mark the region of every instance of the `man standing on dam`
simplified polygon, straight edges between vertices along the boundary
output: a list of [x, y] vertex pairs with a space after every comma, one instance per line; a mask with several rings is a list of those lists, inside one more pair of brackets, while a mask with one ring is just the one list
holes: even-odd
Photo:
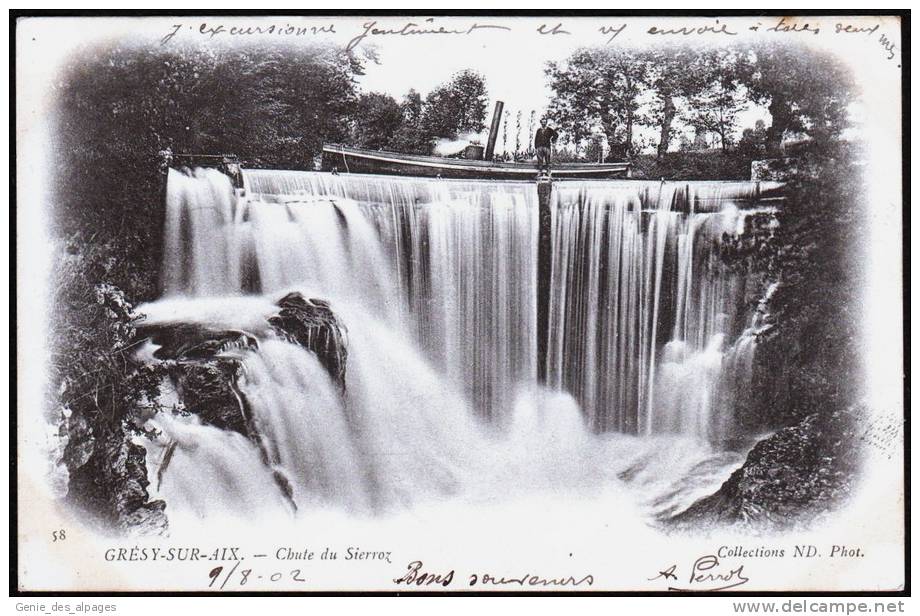
[[548, 121], [546, 117], [543, 117], [540, 122], [541, 126], [537, 130], [535, 135], [534, 144], [536, 155], [538, 171], [538, 180], [545, 175], [545, 177], [551, 177], [551, 168], [552, 146], [558, 138], [558, 134], [556, 130], [548, 126]]

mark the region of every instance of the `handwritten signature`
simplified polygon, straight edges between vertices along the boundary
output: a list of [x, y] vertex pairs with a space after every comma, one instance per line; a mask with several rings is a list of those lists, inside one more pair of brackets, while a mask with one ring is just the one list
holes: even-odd
[[[749, 578], [744, 575], [744, 564], [731, 569], [726, 569], [716, 555], [706, 555], [700, 557], [693, 563], [689, 577], [685, 578], [687, 586], [683, 587], [669, 585], [667, 590], [678, 591], [717, 591], [731, 589], [742, 585], [748, 582]], [[677, 565], [672, 565], [667, 568], [658, 572], [657, 576], [647, 579], [651, 581], [662, 579], [669, 581], [673, 580], [674, 584], [680, 584], [680, 578], [677, 572]]]

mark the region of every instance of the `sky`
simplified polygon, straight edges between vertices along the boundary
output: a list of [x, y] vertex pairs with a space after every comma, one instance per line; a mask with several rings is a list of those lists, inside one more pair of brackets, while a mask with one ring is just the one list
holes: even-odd
[[[820, 37], [805, 33], [767, 33], [763, 31], [778, 19], [749, 17], [719, 19], [700, 17], [662, 18], [587, 17], [513, 18], [477, 17], [309, 17], [287, 16], [276, 18], [243, 17], [239, 18], [196, 17], [96, 19], [88, 30], [78, 18], [29, 19], [23, 31], [36, 34], [19, 38], [20, 53], [41, 59], [16, 68], [29, 78], [24, 83], [39, 89], [52, 80], [61, 61], [78, 50], [112, 38], [127, 38], [136, 42], [159, 46], [170, 33], [175, 33], [166, 44], [219, 45], [274, 39], [293, 43], [323, 41], [339, 45], [354, 45], [354, 51], [373, 50], [380, 63], [367, 62], [366, 74], [358, 80], [362, 89], [390, 94], [399, 101], [411, 87], [424, 95], [462, 69], [472, 69], [485, 76], [489, 97], [486, 125], [490, 120], [495, 101], [502, 100], [512, 119], [521, 110], [525, 119], [533, 109], [542, 114], [552, 97], [544, 70], [548, 61], [564, 61], [577, 47], [605, 45], [630, 49], [677, 40], [691, 44], [732, 42], [753, 36], [787, 36], [845, 54], [861, 75], [871, 77], [891, 68], [875, 38], [861, 35], [833, 35], [834, 18], [809, 19], [811, 26], [822, 28]], [[725, 28], [734, 35], [705, 33], [664, 37], [648, 34], [651, 28]], [[770, 122], [765, 109], [752, 107], [739, 116], [739, 129], [753, 125], [758, 118]], [[310, 30], [306, 36], [291, 37], [251, 31], [272, 25], [281, 30], [292, 27]], [[879, 25], [879, 18], [852, 18], [851, 23]], [[887, 36], [897, 39], [895, 24], [881, 23]], [[246, 36], [230, 33], [232, 28], [250, 29]], [[462, 34], [415, 33], [442, 29]], [[650, 141], [655, 138], [654, 129], [644, 129]], [[35, 90], [32, 100], [42, 102], [41, 92]], [[874, 92], [884, 92], [873, 83]], [[761, 29], [752, 34], [750, 27]]]
[[[412, 35], [390, 34], [365, 37], [356, 49], [373, 48], [379, 62], [368, 62], [365, 75], [358, 81], [364, 90], [386, 93], [399, 100], [412, 88], [423, 96], [461, 70], [472, 69], [485, 76], [489, 98], [485, 123], [489, 125], [496, 100], [504, 101], [512, 125], [509, 129], [509, 142], [513, 140], [515, 115], [522, 110], [522, 138], [526, 140], [527, 120], [531, 110], [536, 110], [538, 119], [550, 103], [553, 93], [545, 73], [547, 62], [563, 63], [578, 47], [605, 45], [637, 46], [639, 34], [648, 29], [651, 20], [640, 20], [642, 25], [633, 20], [611, 40], [611, 34], [601, 34], [600, 27], [617, 31], [627, 23], [623, 19], [571, 18], [559, 19], [516, 18], [512, 19], [489, 19], [487, 23], [509, 28], [477, 31], [469, 35]], [[414, 28], [436, 29], [442, 26], [449, 29], [467, 29], [474, 23], [483, 23], [473, 18], [461, 17], [426, 20], [369, 18], [361, 21], [361, 28], [372, 21], [377, 21], [376, 29], [400, 29], [408, 23], [415, 24]], [[769, 122], [769, 116], [764, 109], [752, 105], [739, 116], [739, 127], [752, 126], [758, 118]], [[637, 128], [637, 135], [653, 139], [656, 132], [653, 127]], [[681, 23], [712, 24], [710, 19], [684, 19]], [[539, 34], [541, 26], [544, 31], [557, 34]], [[487, 130], [479, 135], [484, 141]]]
[[543, 112], [550, 99], [551, 93], [544, 72], [547, 61], [563, 61], [574, 49], [569, 40], [550, 37], [539, 38], [534, 46], [531, 33], [496, 31], [477, 35], [473, 45], [468, 37], [444, 37], [438, 41], [437, 53], [419, 52], [419, 39], [410, 37], [394, 38], [378, 41], [375, 48], [380, 58], [380, 64], [370, 63], [361, 84], [364, 89], [384, 92], [399, 98], [411, 88], [425, 94], [457, 72], [469, 68], [481, 73], [485, 77], [490, 97], [490, 111], [496, 99], [504, 101], [507, 109]]

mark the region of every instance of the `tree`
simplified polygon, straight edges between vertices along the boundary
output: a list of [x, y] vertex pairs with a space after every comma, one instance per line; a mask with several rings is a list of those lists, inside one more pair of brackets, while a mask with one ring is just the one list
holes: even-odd
[[548, 109], [547, 114], [561, 130], [566, 141], [571, 142], [577, 148], [580, 143], [590, 135], [592, 128], [599, 123], [597, 97], [598, 68], [594, 55], [587, 49], [577, 50], [563, 65], [553, 62], [549, 62], [545, 71], [555, 95]]
[[404, 129], [403, 124], [404, 119], [403, 110], [399, 103], [391, 96], [384, 94], [373, 92], [363, 94], [359, 97], [354, 118], [353, 133], [353, 141], [357, 146], [373, 149], [390, 149]]
[[738, 150], [747, 158], [753, 159], [762, 154], [766, 138], [766, 126], [763, 120], [758, 119], [753, 128], [747, 128], [743, 130], [741, 138], [738, 144]]
[[745, 107], [746, 100], [741, 89], [740, 55], [735, 51], [725, 47], [706, 50], [698, 54], [695, 60], [687, 72], [693, 76], [693, 80], [697, 85], [691, 86], [694, 90], [690, 98], [690, 122], [699, 129], [713, 133], [719, 136], [721, 148], [724, 152], [732, 143], [738, 115]]
[[528, 131], [527, 146], [524, 152], [529, 156], [533, 156], [533, 147], [535, 134], [534, 131], [536, 123], [536, 110], [531, 110], [528, 121]]
[[506, 109], [503, 115], [504, 116], [502, 124], [502, 141], [503, 155], [506, 159], [509, 158], [508, 143], [508, 127], [510, 123], [510, 111]]
[[423, 126], [424, 104], [420, 94], [415, 89], [410, 89], [403, 99], [399, 106], [401, 116], [400, 129], [398, 133], [392, 136], [390, 147], [395, 151], [400, 152], [418, 154], [431, 154], [431, 137], [425, 133]]
[[515, 149], [514, 154], [516, 159], [520, 158], [522, 154], [521, 147], [521, 128], [522, 111], [519, 109], [516, 115], [515, 134]]
[[673, 124], [680, 115], [679, 99], [686, 99], [700, 87], [699, 81], [687, 67], [695, 61], [696, 49], [688, 46], [670, 46], [672, 47], [654, 48], [640, 54], [648, 70], [648, 84], [654, 96], [650, 107], [649, 123], [659, 128], [659, 138], [656, 150], [657, 157], [661, 158], [668, 150], [674, 133]]
[[585, 151], [585, 157], [588, 161], [595, 162], [603, 162], [604, 156], [603, 138], [599, 135], [594, 135], [588, 142]]
[[595, 48], [576, 50], [564, 64], [548, 63], [546, 72], [555, 95], [549, 109], [549, 114], [562, 130], [568, 133], [576, 147], [588, 137], [594, 128], [600, 128], [606, 137], [610, 155], [619, 158], [631, 157], [633, 150], [633, 137], [635, 126], [647, 121], [640, 113], [639, 97], [648, 86], [647, 64], [635, 55], [619, 49]]
[[852, 77], [846, 67], [825, 53], [814, 50], [806, 46], [761, 42], [752, 48], [746, 59], [747, 67], [741, 78], [754, 101], [767, 105], [773, 122], [767, 131], [767, 149], [774, 153], [779, 152], [784, 136], [789, 132], [802, 132], [819, 141], [826, 141], [836, 138], [847, 124], [846, 107], [853, 100], [855, 93]]
[[487, 92], [485, 80], [481, 74], [471, 70], [463, 70], [453, 76], [449, 82], [436, 88], [426, 97], [424, 115], [422, 124], [425, 134], [435, 137], [455, 139], [460, 133], [483, 131], [486, 114]]
[[424, 111], [424, 104], [420, 94], [415, 89], [410, 89], [408, 93], [404, 96], [403, 100], [400, 106], [404, 125], [419, 128], [421, 127]]

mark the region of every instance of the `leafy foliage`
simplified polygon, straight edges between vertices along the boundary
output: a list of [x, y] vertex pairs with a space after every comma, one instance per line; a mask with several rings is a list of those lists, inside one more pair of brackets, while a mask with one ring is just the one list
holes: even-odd
[[[129, 47], [115, 45], [73, 59], [62, 80], [57, 99], [57, 140], [55, 147], [58, 192], [52, 208], [60, 236], [81, 233], [87, 239], [121, 242], [130, 260], [141, 263], [153, 273], [159, 260], [159, 232], [162, 225], [162, 183], [158, 153], [167, 150], [177, 153], [235, 153], [250, 164], [286, 168], [310, 168], [324, 141], [343, 140], [348, 133], [348, 121], [357, 103], [355, 76], [363, 71], [359, 60], [329, 47], [283, 46], [217, 48]], [[136, 290], [121, 280], [113, 282], [137, 299], [150, 299], [152, 284]]]
[[827, 55], [804, 45], [798, 46], [788, 45], [785, 41], [781, 44], [761, 42], [747, 50], [747, 61], [742, 71], [741, 78], [753, 99], [767, 105], [773, 122], [767, 131], [767, 144], [770, 151], [775, 152], [779, 150], [784, 135], [789, 132], [799, 132], [824, 141], [837, 137], [846, 125], [846, 106], [855, 98], [852, 77], [846, 67]]
[[389, 131], [391, 135], [389, 146], [393, 151], [415, 154], [430, 154], [434, 136], [426, 133], [423, 126], [423, 119], [425, 110], [424, 103], [419, 93], [411, 88], [400, 104], [401, 118], [400, 123]]
[[605, 48], [582, 48], [573, 54], [564, 65], [553, 62], [548, 63], [546, 72], [555, 95], [547, 114], [558, 124], [576, 146], [588, 137], [597, 126], [601, 129], [607, 140], [611, 157], [622, 159], [632, 154], [634, 126], [645, 121], [640, 113], [639, 96], [648, 89], [649, 77], [647, 62], [637, 61], [637, 56], [624, 50]]
[[681, 180], [749, 180], [751, 176], [751, 158], [744, 152], [737, 149], [727, 151], [715, 150], [668, 152], [660, 156], [650, 154], [636, 156], [633, 160], [632, 174], [634, 178]]
[[351, 139], [352, 143], [360, 147], [375, 149], [392, 149], [396, 136], [403, 121], [403, 109], [397, 101], [390, 96], [383, 94], [372, 92], [362, 94], [358, 99]]
[[777, 211], [778, 226], [756, 226], [738, 238], [725, 238], [727, 260], [778, 285], [768, 299], [769, 326], [760, 337], [755, 373], [754, 407], [746, 410], [746, 422], [761, 427], [765, 420], [782, 426], [821, 409], [843, 409], [853, 404], [860, 394], [861, 374], [858, 333], [859, 272], [863, 271], [859, 231], [863, 226], [862, 177], [857, 161], [858, 153], [841, 143], [816, 144], [797, 158], [789, 170], [785, 204]]
[[486, 112], [487, 92], [484, 77], [472, 71], [466, 70], [454, 75], [448, 82], [437, 87], [423, 100], [418, 92], [411, 88], [400, 104], [389, 95], [374, 92], [363, 94], [359, 97], [348, 140], [350, 144], [360, 147], [416, 154], [430, 154], [436, 140], [443, 138], [455, 139], [462, 133], [483, 131]]
[[667, 153], [674, 132], [673, 122], [681, 118], [681, 108], [677, 105], [678, 100], [687, 98], [699, 88], [698, 77], [687, 68], [692, 64], [696, 52], [690, 48], [682, 46], [655, 47], [645, 53], [648, 64], [648, 81], [652, 96], [648, 117], [650, 123], [659, 127], [659, 139], [656, 150], [659, 159]]
[[732, 143], [738, 116], [745, 106], [746, 98], [741, 90], [741, 72], [739, 68], [740, 57], [737, 51], [727, 48], [717, 48], [699, 52], [689, 71], [694, 77], [695, 84], [689, 97], [690, 111], [689, 122], [699, 130], [713, 132], [719, 136], [721, 148], [724, 152]]
[[57, 398], [61, 406], [86, 417], [94, 425], [112, 429], [128, 418], [128, 412], [149, 404], [158, 397], [156, 368], [138, 371], [131, 358], [134, 353], [136, 326], [143, 316], [137, 314], [121, 290], [111, 284], [96, 281], [107, 277], [109, 270], [122, 267], [123, 256], [113, 252], [108, 245], [70, 243], [60, 257], [53, 290], [52, 304], [60, 318], [53, 320], [51, 337], [58, 345], [51, 364], [52, 377], [57, 387]]
[[119, 289], [107, 283], [97, 282], [124, 265], [123, 256], [107, 244], [72, 242], [60, 252], [52, 299], [57, 318], [53, 320], [50, 338], [55, 343], [50, 364], [50, 379], [57, 387], [47, 408], [53, 409], [65, 446], [59, 463], [65, 467], [70, 478], [69, 498], [75, 504], [105, 522], [125, 527], [142, 522], [146, 532], [161, 532], [166, 526], [162, 515], [163, 503], [148, 503], [143, 450], [130, 443], [130, 434], [142, 432], [139, 424], [158, 408], [160, 383], [166, 374], [166, 366], [158, 362], [140, 366], [132, 360], [137, 344], [136, 327], [141, 318]]
[[485, 80], [481, 74], [471, 70], [463, 70], [454, 75], [448, 83], [434, 89], [426, 98], [422, 126], [426, 135], [454, 139], [461, 133], [483, 131], [486, 114], [487, 92]]
[[659, 159], [668, 152], [677, 124], [716, 134], [723, 151], [734, 146], [740, 112], [753, 103], [765, 106], [772, 119], [765, 141], [771, 154], [779, 151], [784, 137], [798, 132], [823, 141], [838, 136], [846, 125], [846, 108], [855, 95], [852, 80], [846, 69], [830, 55], [785, 41], [780, 45], [763, 43], [713, 47], [674, 46], [631, 52], [607, 47], [578, 49], [564, 63], [549, 62], [545, 71], [554, 94], [548, 113], [577, 150], [595, 134], [604, 135], [610, 159], [630, 158], [637, 150], [635, 132], [636, 126], [654, 127], [659, 135], [656, 148]]

